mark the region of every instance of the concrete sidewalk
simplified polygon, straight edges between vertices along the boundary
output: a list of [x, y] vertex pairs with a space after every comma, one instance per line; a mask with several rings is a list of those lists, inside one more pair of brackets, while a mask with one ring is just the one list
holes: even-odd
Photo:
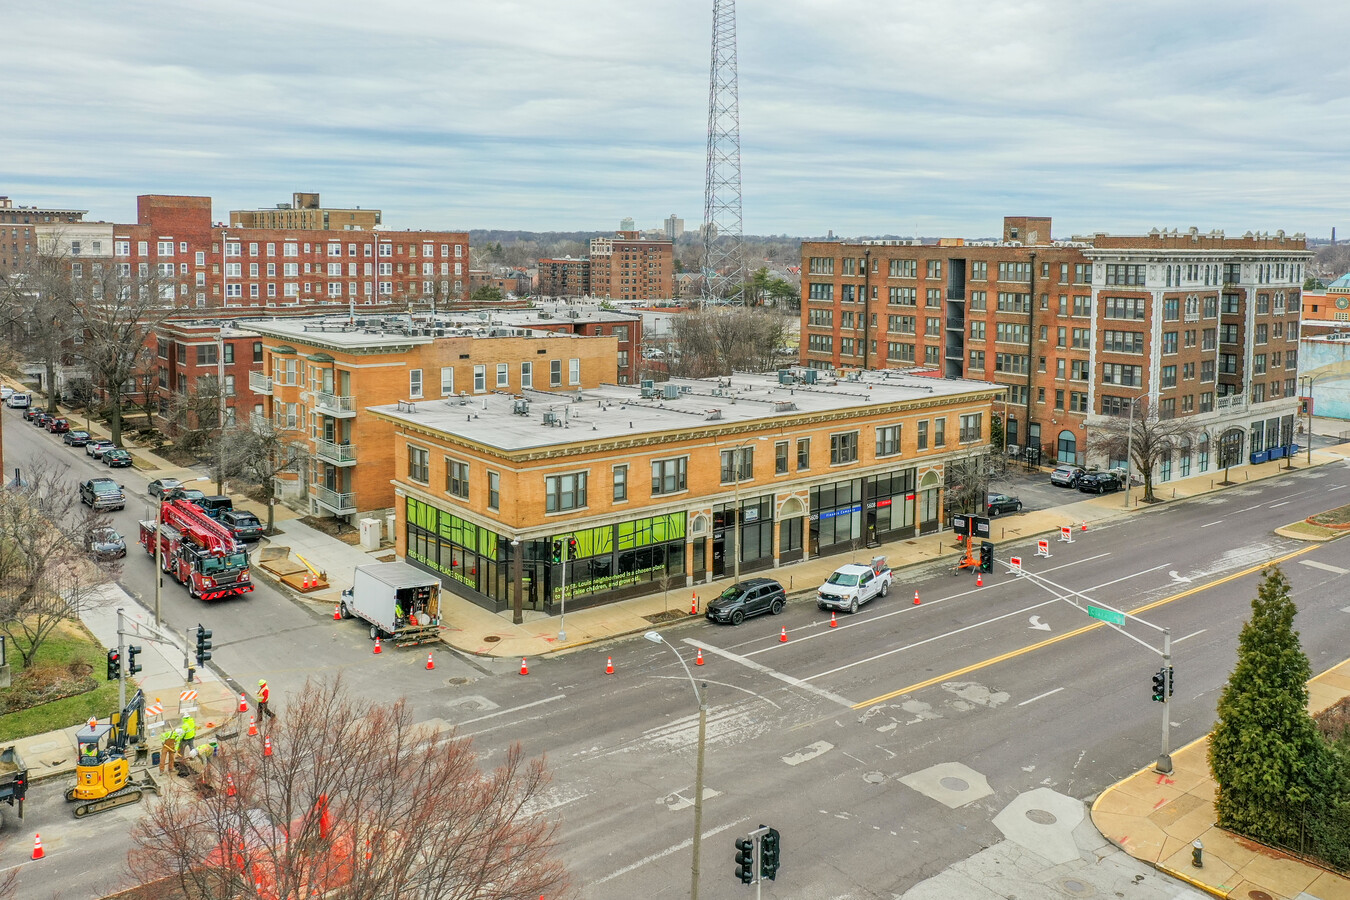
[[[1172, 753], [1173, 773], [1165, 777], [1149, 766], [1103, 792], [1092, 805], [1091, 820], [1107, 839], [1135, 858], [1221, 898], [1267, 897], [1279, 900], [1350, 900], [1350, 879], [1278, 850], [1237, 836], [1215, 825], [1214, 797], [1216, 788], [1208, 767], [1208, 735]], [[1309, 681], [1309, 710], [1315, 714], [1350, 694], [1350, 659]], [[1199, 839], [1203, 846], [1203, 867], [1192, 866], [1192, 844]]]

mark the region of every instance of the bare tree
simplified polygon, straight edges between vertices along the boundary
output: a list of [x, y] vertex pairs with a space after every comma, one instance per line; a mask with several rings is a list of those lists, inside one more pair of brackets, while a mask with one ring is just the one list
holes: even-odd
[[1145, 398], [1138, 401], [1132, 427], [1129, 417], [1117, 416], [1100, 419], [1089, 426], [1088, 443], [1089, 452], [1112, 459], [1125, 459], [1128, 455], [1139, 471], [1144, 483], [1144, 503], [1157, 502], [1153, 490], [1153, 475], [1155, 470], [1166, 459], [1179, 452], [1189, 452], [1203, 430], [1189, 417], [1159, 416]]
[[39, 464], [26, 467], [23, 486], [0, 491], [0, 608], [0, 630], [8, 638], [10, 647], [18, 651], [27, 668], [45, 641], [62, 622], [77, 618], [81, 609], [95, 602], [101, 586], [114, 579], [120, 567], [115, 563], [95, 563], [88, 552], [94, 531], [109, 524], [105, 516], [84, 508], [72, 483], [53, 469]]
[[267, 498], [267, 529], [270, 534], [274, 525], [274, 509], [277, 498], [277, 479], [280, 474], [297, 471], [309, 455], [305, 443], [288, 439], [266, 419], [255, 418], [247, 425], [227, 430], [223, 436], [227, 473], [231, 477], [242, 477], [265, 491]]
[[730, 374], [735, 371], [762, 371], [772, 368], [776, 363], [775, 349], [782, 344], [788, 329], [789, 317], [773, 310], [726, 307], [703, 309], [676, 317], [672, 323], [673, 345], [678, 354], [669, 362], [671, 373], [691, 377], [707, 377]]
[[946, 509], [949, 514], [975, 514], [982, 515], [986, 512], [989, 483], [995, 472], [993, 458], [986, 448], [980, 448], [977, 452], [948, 460], [944, 465], [944, 489]]
[[4, 338], [20, 358], [43, 367], [45, 375], [44, 382], [48, 411], [55, 412], [57, 401], [56, 382], [57, 370], [73, 359], [73, 340], [81, 328], [74, 310], [80, 287], [75, 272], [83, 273], [84, 263], [72, 261], [62, 251], [61, 241], [43, 236], [37, 253], [20, 269], [8, 274], [0, 274], [0, 325]]
[[510, 747], [498, 769], [483, 771], [470, 741], [414, 725], [406, 701], [372, 703], [352, 698], [341, 679], [307, 683], [269, 730], [273, 755], [264, 756], [255, 740], [212, 760], [208, 791], [170, 791], [135, 825], [127, 869], [136, 884], [157, 884], [161, 897], [175, 891], [194, 900], [324, 897], [330, 900], [375, 900], [394, 897], [410, 900], [529, 900], [573, 896], [565, 868], [556, 857], [556, 822], [535, 811], [549, 782], [543, 760], [526, 760], [519, 746]]
[[173, 425], [174, 445], [179, 449], [188, 452], [196, 452], [206, 447], [218, 449], [217, 441], [223, 439], [220, 417], [221, 386], [215, 374], [199, 377], [196, 383], [183, 392], [173, 392], [168, 403], [167, 418]]

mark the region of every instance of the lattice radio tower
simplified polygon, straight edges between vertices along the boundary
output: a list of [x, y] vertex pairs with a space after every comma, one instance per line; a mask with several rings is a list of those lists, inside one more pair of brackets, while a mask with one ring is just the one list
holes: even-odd
[[742, 303], [745, 272], [742, 244], [742, 198], [735, 12], [735, 0], [713, 0], [713, 22], [709, 93], [703, 246], [704, 300], [712, 302]]

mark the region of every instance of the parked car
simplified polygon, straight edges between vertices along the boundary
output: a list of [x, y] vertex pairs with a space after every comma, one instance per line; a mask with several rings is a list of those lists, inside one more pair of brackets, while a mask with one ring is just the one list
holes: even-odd
[[54, 418], [50, 413], [43, 411], [39, 411], [29, 419], [30, 423], [40, 428], [45, 429], [49, 422]]
[[258, 540], [264, 535], [265, 528], [255, 515], [246, 511], [235, 509], [228, 509], [220, 512], [218, 519], [220, 523], [231, 531], [237, 542], [248, 542]]
[[163, 500], [166, 502], [178, 499], [185, 499], [191, 501], [202, 500], [205, 496], [201, 490], [180, 488], [167, 489], [163, 493]]
[[100, 458], [109, 468], [132, 467], [133, 461], [129, 452], [123, 449], [114, 447], [103, 452]]
[[82, 482], [79, 489], [81, 502], [99, 511], [112, 510], [120, 510], [125, 508], [125, 497], [121, 485], [117, 484], [113, 479], [105, 477], [97, 477]]
[[44, 412], [40, 407], [26, 406], [23, 414], [22, 415], [25, 421], [31, 422], [38, 416], [44, 414]]
[[1061, 464], [1054, 469], [1050, 475], [1050, 481], [1052, 485], [1064, 487], [1075, 487], [1085, 471], [1083, 467], [1070, 464]]
[[65, 444], [76, 447], [83, 447], [87, 445], [91, 439], [90, 435], [87, 431], [81, 430], [69, 430], [63, 434], [62, 439]]
[[780, 614], [786, 606], [786, 595], [780, 583], [769, 578], [754, 578], [734, 584], [709, 603], [706, 612], [706, 619], [718, 623], [728, 622], [733, 625], [740, 625], [746, 618], [767, 613]]
[[822, 610], [829, 609], [856, 613], [859, 607], [878, 596], [888, 595], [893, 576], [883, 557], [877, 557], [871, 565], [847, 564], [836, 569], [818, 589], [817, 605]]
[[0, 385], [0, 402], [7, 402], [15, 392], [13, 388], [7, 385]]
[[46, 427], [50, 434], [63, 434], [69, 432], [70, 428], [68, 420], [62, 417], [51, 418]]
[[199, 506], [213, 519], [218, 519], [221, 512], [233, 508], [232, 500], [227, 496], [218, 495], [214, 496], [203, 496], [199, 498], [193, 498], [192, 502]]
[[116, 530], [110, 527], [97, 527], [90, 534], [90, 552], [96, 559], [103, 560], [125, 558], [127, 551], [125, 540]]
[[995, 517], [1005, 512], [1020, 512], [1023, 505], [1019, 498], [1004, 494], [990, 493], [987, 497], [987, 515]]
[[105, 439], [99, 439], [88, 442], [85, 446], [85, 451], [88, 456], [99, 459], [105, 451], [116, 448], [116, 446], [112, 441]]
[[1118, 477], [1113, 472], [1087, 472], [1080, 479], [1077, 486], [1080, 492], [1102, 494], [1121, 490], [1122, 485]]
[[8, 397], [5, 401], [10, 408], [29, 408], [31, 404], [31, 395], [25, 393], [15, 392]]
[[169, 491], [181, 487], [182, 483], [179, 479], [173, 478], [164, 478], [151, 481], [147, 487], [147, 493], [152, 500]]

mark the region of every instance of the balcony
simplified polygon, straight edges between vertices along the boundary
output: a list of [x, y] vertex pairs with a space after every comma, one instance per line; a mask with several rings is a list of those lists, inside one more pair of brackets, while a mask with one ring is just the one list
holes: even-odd
[[314, 405], [315, 411], [337, 418], [349, 418], [355, 416], [355, 408], [354, 397], [339, 395], [323, 392], [315, 392], [314, 397]]
[[357, 510], [354, 492], [340, 493], [321, 485], [310, 485], [314, 496], [320, 505], [337, 515], [345, 515], [354, 514]]
[[269, 395], [273, 394], [273, 381], [271, 377], [267, 376], [262, 372], [249, 372], [249, 387], [252, 392], [256, 394]]
[[316, 458], [336, 466], [352, 466], [356, 464], [356, 448], [350, 444], [341, 444], [322, 439], [314, 439]]
[[961, 288], [948, 288], [946, 292], [946, 299], [950, 301], [965, 301], [965, 287]]

